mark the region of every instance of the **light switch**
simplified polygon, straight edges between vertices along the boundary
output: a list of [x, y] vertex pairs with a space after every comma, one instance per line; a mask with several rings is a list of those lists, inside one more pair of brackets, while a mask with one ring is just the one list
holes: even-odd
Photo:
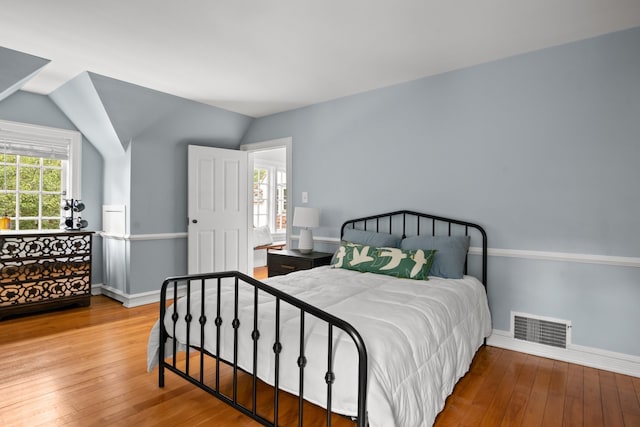
[[304, 191], [306, 192], [302, 192], [302, 203], [308, 203], [308, 192]]

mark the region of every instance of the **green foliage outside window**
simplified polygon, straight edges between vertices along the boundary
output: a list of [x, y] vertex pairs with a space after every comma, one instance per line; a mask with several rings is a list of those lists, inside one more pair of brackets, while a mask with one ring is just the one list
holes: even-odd
[[40, 158], [7, 154], [8, 155], [0, 157], [2, 168], [0, 175], [0, 215], [6, 214], [11, 217], [11, 229], [17, 230], [60, 229], [60, 207], [62, 199], [62, 171], [63, 165], [61, 160]]

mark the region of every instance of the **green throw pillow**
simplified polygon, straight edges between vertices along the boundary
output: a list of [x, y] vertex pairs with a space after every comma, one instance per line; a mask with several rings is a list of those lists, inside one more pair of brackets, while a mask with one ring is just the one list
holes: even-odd
[[428, 280], [429, 273], [436, 251], [419, 249], [413, 250], [405, 250], [389, 247], [378, 247], [347, 242], [343, 242], [334, 256], [333, 266], [363, 272], [370, 272], [402, 278]]

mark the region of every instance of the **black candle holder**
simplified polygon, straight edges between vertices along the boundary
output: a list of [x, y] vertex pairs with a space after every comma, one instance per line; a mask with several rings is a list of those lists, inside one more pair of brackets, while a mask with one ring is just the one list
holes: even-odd
[[88, 227], [88, 222], [80, 217], [80, 213], [85, 209], [85, 205], [81, 200], [75, 199], [64, 199], [63, 203], [62, 208], [67, 213], [64, 219], [64, 223], [65, 229], [70, 230], [78, 230]]

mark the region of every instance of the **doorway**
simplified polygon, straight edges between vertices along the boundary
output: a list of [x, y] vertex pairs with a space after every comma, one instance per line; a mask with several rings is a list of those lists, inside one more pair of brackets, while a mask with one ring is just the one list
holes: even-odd
[[268, 243], [283, 243], [290, 246], [291, 214], [287, 208], [289, 196], [292, 188], [292, 137], [260, 142], [241, 146], [241, 150], [248, 152], [249, 192], [248, 234], [249, 238], [249, 271], [256, 273], [262, 278], [266, 275], [267, 249], [253, 249], [257, 246], [263, 246]]

